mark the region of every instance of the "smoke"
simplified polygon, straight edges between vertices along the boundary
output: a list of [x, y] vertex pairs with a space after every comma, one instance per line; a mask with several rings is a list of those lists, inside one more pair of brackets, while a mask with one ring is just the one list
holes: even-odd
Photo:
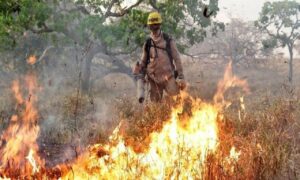
[[[91, 71], [91, 84], [89, 92], [84, 92], [81, 88], [83, 72], [85, 67], [86, 57], [86, 49], [78, 44], [57, 42], [55, 45], [52, 40], [27, 32], [26, 32], [15, 48], [5, 52], [1, 61], [1, 68], [0, 90], [1, 94], [0, 103], [0, 120], [1, 124], [0, 131], [1, 135], [9, 122], [11, 116], [16, 110], [16, 102], [11, 92], [11, 85], [13, 80], [17, 79], [21, 79], [27, 74], [34, 74], [38, 80], [38, 92], [29, 96], [37, 96], [38, 100], [36, 104], [39, 116], [38, 121], [41, 130], [39, 135], [38, 142], [40, 149], [39, 153], [46, 161], [48, 166], [53, 166], [60, 162], [71, 160], [78, 156], [84, 147], [92, 143], [97, 143], [105, 141], [108, 136], [118, 122], [118, 115], [115, 110], [115, 105], [118, 100], [126, 96], [135, 96], [135, 91], [134, 82], [130, 76], [123, 73], [119, 73], [114, 63], [116, 59], [99, 52], [94, 56]], [[28, 92], [24, 86], [21, 90], [24, 95]], [[27, 63], [30, 56], [30, 64]]]

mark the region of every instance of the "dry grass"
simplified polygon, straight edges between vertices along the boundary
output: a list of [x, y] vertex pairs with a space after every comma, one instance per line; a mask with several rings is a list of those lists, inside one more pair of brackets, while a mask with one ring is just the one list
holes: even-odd
[[[300, 129], [300, 123], [299, 119], [300, 109], [300, 101], [288, 102], [281, 98], [275, 98], [267, 104], [263, 100], [255, 102], [247, 102], [245, 112], [239, 108], [239, 102], [235, 102], [228, 108], [223, 110], [224, 119], [219, 122], [219, 134], [220, 138], [219, 151], [215, 154], [209, 155], [206, 164], [206, 168], [202, 176], [206, 179], [300, 179], [300, 166], [299, 162], [300, 150], [300, 139], [299, 135]], [[133, 103], [129, 100], [124, 100], [119, 106], [121, 118], [125, 121], [122, 132], [125, 137], [127, 144], [131, 145], [136, 152], [141, 152], [145, 150], [150, 141], [148, 135], [154, 131], [159, 131], [162, 127], [164, 122], [169, 118], [170, 108], [169, 103], [155, 104], [148, 104], [142, 108]], [[232, 146], [235, 146], [241, 153], [239, 161], [232, 165], [235, 169], [234, 173], [225, 169], [224, 160], [229, 153]], [[190, 107], [187, 105], [184, 111], [189, 112]], [[239, 117], [238, 111], [242, 112]]]
[[[225, 119], [219, 122], [220, 136], [219, 153], [209, 155], [207, 159], [207, 165], [203, 175], [206, 179], [219, 179], [300, 179], [300, 102], [298, 98], [300, 94], [294, 89], [286, 87], [277, 77], [282, 77], [283, 73], [279, 72], [261, 70], [256, 72], [253, 68], [244, 71], [240, 70], [239, 75], [248, 78], [252, 93], [245, 97], [246, 111], [241, 111], [238, 98], [240, 92], [233, 90], [225, 96], [232, 101], [232, 105], [223, 111]], [[151, 132], [160, 130], [170, 115], [171, 106], [170, 100], [160, 104], [149, 103], [143, 106], [138, 105], [134, 98], [129, 97], [121, 98], [113, 103], [114, 107], [112, 111], [119, 119], [105, 125], [97, 116], [97, 103], [104, 103], [101, 101], [97, 102], [93, 97], [74, 94], [56, 97], [39, 109], [42, 114], [47, 115], [47, 109], [56, 107], [59, 111], [59, 115], [55, 116], [56, 120], [50, 125], [41, 124], [42, 128], [42, 137], [46, 143], [69, 144], [73, 143], [84, 146], [94, 143], [105, 142], [113, 128], [117, 126], [120, 119], [124, 121], [121, 132], [125, 139], [126, 143], [131, 145], [137, 153], [145, 150], [150, 141], [149, 136]], [[191, 95], [208, 101], [212, 99], [216, 89], [217, 80], [223, 76], [223, 67], [203, 67], [199, 70], [193, 65], [186, 75], [189, 79]], [[14, 110], [14, 104], [10, 95], [0, 97], [0, 135], [5, 128]], [[242, 152], [239, 161], [233, 165], [236, 173], [225, 172], [222, 159], [227, 155], [233, 145]], [[187, 101], [185, 111], [189, 114], [190, 108]], [[48, 121], [48, 117], [42, 117], [42, 121]]]
[[[233, 128], [232, 136], [238, 148], [242, 150], [241, 161], [237, 164], [241, 170], [241, 177], [249, 177], [249, 179], [299, 179], [299, 169], [290, 166], [292, 165], [300, 164], [292, 157], [299, 154], [299, 150], [300, 148], [297, 142], [299, 142], [299, 135], [296, 133], [299, 132], [299, 118], [295, 115], [300, 112], [294, 111], [299, 109], [299, 101], [292, 105], [281, 99], [277, 99], [269, 105], [253, 107], [252, 109], [249, 108], [243, 115], [241, 119], [238, 118], [236, 111], [232, 110], [225, 111], [226, 123], [230, 123]], [[227, 138], [224, 138], [225, 143]]]
[[118, 103], [116, 108], [119, 114], [120, 119], [124, 121], [121, 128], [121, 133], [124, 137], [126, 144], [130, 144], [136, 152], [141, 152], [147, 148], [150, 142], [149, 135], [151, 132], [158, 131], [162, 128], [165, 121], [169, 119], [171, 110], [170, 104], [166, 103], [149, 103], [144, 106], [138, 105], [140, 104], [135, 103], [134, 99], [121, 99]]
[[[211, 176], [217, 173], [220, 179], [300, 179], [300, 100], [299, 81], [295, 81], [295, 88], [291, 88], [285, 80], [284, 76], [287, 75], [287, 68], [286, 64], [278, 66], [273, 64], [272, 66], [246, 68], [240, 67], [236, 72], [238, 76], [246, 78], [250, 86], [251, 94], [245, 96], [246, 111], [241, 111], [239, 98], [242, 94], [235, 90], [232, 90], [226, 94], [226, 98], [230, 100], [232, 104], [229, 108], [224, 110], [225, 121], [221, 123], [221, 142], [220, 147], [223, 152], [229, 152], [231, 146], [235, 145], [242, 153], [239, 161], [236, 165], [237, 173], [229, 175], [222, 170], [222, 162], [217, 161], [223, 158], [215, 158], [222, 156], [222, 154], [209, 156], [208, 160], [207, 175], [208, 179], [215, 179]], [[212, 99], [218, 79], [222, 76], [222, 67], [217, 65], [213, 66], [197, 64], [192, 68], [201, 67], [198, 72], [194, 70], [188, 73], [194, 76], [201, 72], [205, 76], [198, 82], [192, 77], [190, 91], [193, 96], [200, 97], [207, 100]], [[299, 77], [298, 70], [295, 73], [295, 79]], [[205, 78], [207, 76], [212, 78]], [[298, 67], [296, 63], [295, 67]], [[274, 67], [277, 67], [275, 71]]]

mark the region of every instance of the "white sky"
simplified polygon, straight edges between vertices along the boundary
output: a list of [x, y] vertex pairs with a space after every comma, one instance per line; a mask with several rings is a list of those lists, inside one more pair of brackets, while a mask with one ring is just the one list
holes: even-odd
[[[278, 0], [219, 0], [219, 6], [220, 10], [217, 16], [218, 20], [227, 22], [230, 17], [236, 18], [240, 18], [246, 21], [252, 21], [258, 19], [259, 14], [264, 3], [268, 1], [273, 2], [280, 1]], [[299, 1], [300, 1], [300, 0], [296, 0]]]

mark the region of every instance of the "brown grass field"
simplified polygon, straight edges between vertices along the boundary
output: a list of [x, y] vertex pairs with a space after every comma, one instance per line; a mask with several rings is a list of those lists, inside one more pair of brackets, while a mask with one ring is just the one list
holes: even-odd
[[[216, 154], [208, 155], [203, 175], [204, 179], [300, 179], [300, 64], [300, 60], [296, 58], [294, 68], [294, 84], [292, 88], [287, 81], [287, 71], [288, 65], [282, 60], [276, 60], [250, 66], [238, 65], [234, 67], [235, 75], [248, 81], [251, 93], [245, 94], [238, 88], [231, 89], [225, 93], [225, 99], [231, 102], [230, 106], [222, 109], [223, 119], [219, 124], [220, 151]], [[87, 146], [96, 143], [106, 143], [110, 134], [119, 123], [121, 119], [125, 122], [121, 130], [127, 144], [131, 145], [136, 152], [142, 152], [146, 149], [149, 142], [148, 136], [152, 132], [160, 131], [164, 125], [165, 120], [169, 119], [172, 103], [166, 98], [162, 104], [151, 104], [148, 97], [144, 106], [139, 105], [135, 97], [135, 88], [133, 80], [128, 75], [116, 74], [110, 74], [103, 79], [95, 81], [92, 92], [88, 95], [79, 95], [74, 92], [63, 93], [38, 103], [41, 132], [38, 141], [40, 148], [39, 154], [46, 159], [46, 166], [52, 167], [57, 164], [71, 160], [79, 156]], [[212, 102], [216, 91], [218, 82], [223, 76], [226, 64], [215, 60], [208, 61], [186, 60], [184, 64], [185, 75], [189, 84], [188, 91], [191, 96], [198, 98], [205, 102]], [[0, 134], [7, 128], [10, 116], [16, 112], [9, 86], [4, 90], [0, 100]], [[241, 153], [239, 160], [233, 166], [235, 170], [231, 173], [222, 169], [222, 152], [228, 152], [233, 144]], [[240, 96], [244, 97], [245, 110], [241, 109]], [[189, 112], [189, 102], [184, 111]]]

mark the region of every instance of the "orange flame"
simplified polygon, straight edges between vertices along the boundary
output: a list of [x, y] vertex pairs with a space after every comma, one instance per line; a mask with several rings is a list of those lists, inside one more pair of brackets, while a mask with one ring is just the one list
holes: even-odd
[[224, 93], [230, 88], [235, 87], [240, 87], [242, 88], [244, 92], [249, 93], [250, 91], [248, 84], [246, 80], [242, 80], [238, 78], [239, 77], [233, 75], [232, 70], [232, 62], [230, 62], [226, 67], [224, 75], [223, 80], [219, 81], [217, 91], [214, 97], [214, 101], [216, 104], [218, 103], [222, 105], [225, 105], [226, 107], [230, 105], [230, 102], [227, 102], [224, 97]]
[[32, 65], [36, 63], [37, 59], [35, 55], [32, 55], [28, 57], [27, 62], [28, 64]]
[[[219, 142], [218, 133], [218, 120], [223, 116], [218, 116], [223, 106], [229, 103], [225, 101], [223, 93], [230, 87], [242, 87], [245, 92], [249, 92], [247, 82], [232, 75], [231, 70], [231, 63], [226, 67], [224, 78], [218, 85], [218, 90], [214, 100], [215, 104], [205, 103], [199, 99], [190, 97], [183, 92], [182, 99], [186, 98], [190, 98], [192, 102], [192, 115], [183, 119], [178, 116], [183, 112], [183, 103], [173, 109], [170, 120], [166, 122], [161, 131], [150, 134], [150, 143], [149, 148], [146, 152], [136, 153], [130, 146], [126, 146], [123, 138], [119, 133], [119, 126], [115, 131], [111, 138], [111, 143], [104, 145], [96, 145], [90, 148], [90, 151], [82, 155], [75, 163], [71, 165], [73, 170], [63, 175], [62, 179], [70, 179], [75, 177], [79, 179], [84, 179], [88, 177], [92, 179], [158, 179], [202, 179], [206, 160], [208, 155], [217, 151]], [[230, 154], [225, 163], [230, 172], [234, 173], [234, 163], [238, 161], [241, 152], [236, 152], [235, 147], [230, 150]], [[99, 149], [101, 153], [99, 157]]]
[[[35, 76], [31, 75], [25, 77], [25, 83], [28, 89], [29, 94], [28, 99], [24, 100], [22, 96], [20, 88], [20, 84], [18, 81], [14, 81], [12, 85], [12, 89], [15, 94], [16, 99], [19, 104], [26, 108], [18, 114], [16, 114], [11, 117], [11, 121], [6, 131], [2, 134], [1, 139], [2, 143], [0, 151], [0, 159], [1, 157], [0, 166], [0, 172], [12, 166], [20, 171], [24, 174], [31, 174], [31, 168], [27, 168], [28, 164], [25, 158], [28, 152], [33, 151], [37, 152], [39, 148], [36, 142], [39, 132], [39, 127], [37, 124], [38, 113], [34, 106], [37, 99], [35, 95], [37, 85]], [[39, 164], [44, 164], [37, 156], [32, 154]]]
[[235, 168], [235, 164], [239, 159], [240, 154], [241, 156], [241, 151], [236, 151], [235, 147], [232, 147], [230, 151], [229, 158], [228, 156], [225, 160], [227, 161], [223, 163], [227, 164], [226, 165], [225, 167], [227, 168], [225, 170], [229, 171], [230, 173], [234, 173]]
[[[96, 144], [88, 148], [88, 150], [72, 163], [67, 165], [63, 164], [58, 166], [59, 172], [58, 176], [62, 179], [195, 179], [203, 179], [203, 176], [208, 155], [216, 153], [220, 144], [218, 124], [222, 119], [221, 112], [222, 104], [228, 104], [224, 99], [224, 93], [228, 88], [238, 86], [242, 87], [245, 92], [249, 91], [246, 81], [239, 79], [231, 74], [231, 63], [226, 68], [224, 78], [218, 85], [218, 90], [214, 99], [214, 103], [203, 102], [201, 99], [191, 97], [183, 91], [181, 95], [181, 102], [177, 106], [173, 108], [170, 119], [166, 121], [160, 132], [154, 132], [149, 135], [150, 140], [148, 149], [142, 152], [137, 153], [130, 145], [126, 145], [124, 138], [119, 131], [122, 124], [122, 120], [109, 139], [109, 143], [105, 144]], [[34, 106], [37, 99], [34, 95], [37, 87], [35, 76], [26, 76], [25, 80], [29, 94], [29, 98], [23, 99], [18, 81], [13, 82], [12, 88], [18, 103], [24, 105], [25, 109], [22, 113], [12, 116], [10, 125], [1, 137], [2, 143], [0, 151], [1, 162], [0, 163], [0, 173], [4, 172], [4, 176], [10, 177], [10, 174], [5, 174], [6, 170], [11, 164], [20, 169], [20, 174], [30, 177], [39, 173], [43, 173], [44, 165], [44, 161], [37, 156], [38, 146], [36, 142], [40, 128], [37, 125], [38, 113]], [[224, 170], [234, 173], [234, 165], [239, 159], [241, 152], [237, 152], [232, 146], [229, 156], [221, 161], [227, 166]], [[184, 109], [184, 100], [188, 98], [191, 103], [191, 113], [183, 117]], [[41, 176], [47, 178], [47, 174], [41, 174]]]
[[246, 107], [245, 109], [244, 98], [243, 96], [241, 97], [240, 98], [240, 104], [241, 110], [245, 111]]
[[26, 158], [30, 163], [33, 169], [32, 170], [32, 174], [36, 174], [34, 173], [39, 172], [39, 168], [37, 164], [36, 163], [35, 159], [34, 158], [34, 152], [31, 148], [30, 150], [27, 157]]
[[240, 155], [241, 155], [241, 152], [236, 152], [235, 147], [232, 147], [230, 151], [230, 158], [236, 161], [238, 160]]
[[[89, 178], [96, 179], [102, 178], [107, 179], [132, 179], [139, 178], [144, 179], [146, 178], [163, 179], [167, 177], [172, 178], [178, 177], [180, 179], [195, 177], [200, 177], [207, 155], [216, 151], [218, 144], [218, 129], [217, 125], [218, 113], [218, 109], [210, 104], [204, 103], [197, 99], [192, 99], [193, 103], [193, 115], [187, 119], [180, 119], [179, 115], [183, 110], [182, 106], [173, 109], [171, 118], [164, 126], [161, 132], [155, 132], [150, 135], [151, 141], [148, 151], [141, 153], [136, 153], [130, 146], [126, 146], [123, 138], [119, 133], [119, 126], [111, 137], [111, 144], [103, 145], [96, 145], [87, 153], [81, 156], [72, 166], [72, 171], [63, 176], [63, 179], [69, 179], [75, 177], [79, 179]], [[105, 154], [101, 157], [97, 156], [98, 152], [100, 146]], [[181, 121], [188, 121], [183, 128]]]
[[23, 98], [20, 92], [19, 82], [17, 81], [13, 81], [12, 86], [12, 91], [14, 92], [15, 96], [16, 99], [19, 104], [23, 104]]

